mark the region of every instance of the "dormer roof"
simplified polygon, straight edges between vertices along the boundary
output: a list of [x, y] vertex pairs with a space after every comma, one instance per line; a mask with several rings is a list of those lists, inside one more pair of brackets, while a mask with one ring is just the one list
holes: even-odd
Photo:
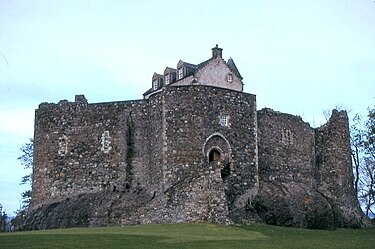
[[184, 68], [184, 74], [183, 78], [184, 78], [191, 75], [196, 71], [197, 67], [197, 65], [185, 62], [181, 60], [180, 59], [177, 65], [177, 69], [178, 69], [182, 67]]
[[159, 78], [163, 77], [162, 76], [162, 75], [155, 72], [154, 73], [152, 79]]
[[[157, 74], [155, 73], [153, 78], [158, 77], [162, 83], [157, 89], [153, 87], [144, 93], [145, 99], [150, 96], [164, 85], [180, 85], [199, 84], [208, 85], [227, 88], [239, 91], [243, 91], [243, 85], [242, 81], [243, 79], [239, 71], [232, 58], [229, 59], [227, 63], [222, 57], [222, 50], [217, 44], [212, 50], [212, 57], [209, 59], [197, 65], [179, 60], [177, 64], [177, 69], [167, 67], [164, 71], [163, 75]], [[204, 71], [206, 66], [208, 71]], [[208, 76], [211, 72], [213, 76]], [[172, 72], [172, 75], [167, 75]]]
[[178, 71], [175, 69], [170, 67], [166, 67], [164, 71], [164, 74], [174, 72]]

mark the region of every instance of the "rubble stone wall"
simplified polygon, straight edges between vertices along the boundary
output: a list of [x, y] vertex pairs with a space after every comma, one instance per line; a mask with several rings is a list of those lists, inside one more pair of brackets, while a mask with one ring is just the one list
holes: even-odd
[[[335, 220], [335, 226], [346, 226], [350, 223], [360, 219], [361, 214], [353, 184], [353, 178], [351, 158], [349, 123], [346, 111], [333, 110], [332, 114], [328, 122], [324, 125], [316, 130], [316, 162], [318, 174], [317, 178], [318, 184], [318, 191], [329, 200], [334, 210]], [[338, 219], [335, 217], [345, 217], [346, 219]]]
[[[231, 90], [204, 86], [171, 86], [145, 100], [89, 104], [82, 96], [74, 102], [61, 101], [57, 104], [42, 103], [36, 111], [35, 128], [35, 160], [31, 209], [78, 195], [103, 191], [118, 192], [125, 191], [130, 188], [143, 188], [153, 197], [163, 196], [175, 205], [189, 207], [183, 217], [190, 217], [187, 213], [200, 213], [211, 216], [215, 215], [209, 212], [217, 205], [228, 211], [228, 203], [233, 210], [235, 202], [237, 207], [242, 205], [250, 199], [249, 191], [256, 192], [258, 181], [256, 113], [255, 96]], [[173, 189], [179, 189], [178, 196], [206, 196], [212, 190], [207, 190], [208, 183], [215, 183], [226, 196], [215, 200], [215, 204], [203, 204], [192, 199], [177, 198], [171, 195]], [[221, 168], [213, 168], [208, 155], [214, 149], [220, 153]], [[222, 115], [227, 116], [228, 122], [225, 126], [219, 121]], [[226, 170], [224, 180], [221, 170]], [[187, 179], [197, 184], [186, 183]]]
[[[34, 162], [32, 206], [82, 193], [93, 192], [109, 189], [115, 190], [123, 189], [129, 180], [128, 171], [135, 175], [141, 183], [146, 184], [146, 174], [143, 167], [144, 163], [142, 156], [144, 145], [143, 133], [147, 132], [143, 123], [138, 121], [147, 113], [144, 101], [118, 102], [95, 104], [61, 101], [57, 104], [41, 104], [36, 112], [34, 142]], [[129, 152], [129, 142], [127, 136], [129, 129], [133, 130], [133, 152], [131, 165], [126, 165], [131, 161], [126, 159]], [[130, 171], [128, 167], [133, 167]]]
[[312, 188], [316, 183], [314, 178], [315, 166], [315, 133], [308, 123], [304, 122], [300, 117], [288, 114], [277, 112], [270, 109], [262, 109], [258, 114], [259, 153], [260, 177], [263, 182], [301, 182]]
[[[363, 226], [364, 222], [353, 187], [350, 156], [348, 118], [345, 112], [334, 111], [328, 123], [315, 130], [299, 117], [266, 109], [257, 112], [255, 95], [222, 88], [202, 85], [178, 86], [169, 85], [143, 100], [89, 104], [83, 95], [77, 95], [75, 102], [61, 101], [57, 104], [42, 103], [36, 111], [35, 120], [33, 180], [28, 228], [60, 227], [57, 221], [62, 221], [61, 226], [88, 225], [110, 225], [173, 222], [192, 222], [205, 221], [221, 223], [259, 221], [279, 225], [314, 228], [351, 227]], [[66, 210], [70, 215], [65, 214], [60, 210]], [[81, 200], [86, 206], [78, 205]]]

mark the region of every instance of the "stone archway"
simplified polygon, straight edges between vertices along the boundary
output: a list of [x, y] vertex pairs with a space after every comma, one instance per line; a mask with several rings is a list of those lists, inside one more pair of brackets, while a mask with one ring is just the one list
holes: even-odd
[[231, 173], [232, 169], [231, 167], [232, 157], [232, 151], [229, 142], [222, 134], [218, 133], [214, 133], [207, 138], [203, 146], [203, 153], [205, 156], [207, 163], [214, 164], [218, 173], [221, 177], [224, 182]]
[[[222, 134], [217, 132], [218, 133], [214, 133], [208, 137], [205, 141], [203, 145], [202, 151], [206, 159], [206, 162], [217, 161], [222, 161], [227, 160], [225, 161], [231, 162], [232, 160], [232, 152], [231, 147], [228, 141]], [[214, 160], [213, 156], [216, 156], [216, 159], [219, 157], [221, 159], [217, 160]]]

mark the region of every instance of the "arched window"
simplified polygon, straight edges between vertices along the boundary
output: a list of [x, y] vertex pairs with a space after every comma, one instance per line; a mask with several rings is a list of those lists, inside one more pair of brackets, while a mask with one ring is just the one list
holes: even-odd
[[209, 153], [209, 162], [216, 161], [220, 161], [221, 157], [221, 156], [220, 152], [216, 149], [212, 149]]

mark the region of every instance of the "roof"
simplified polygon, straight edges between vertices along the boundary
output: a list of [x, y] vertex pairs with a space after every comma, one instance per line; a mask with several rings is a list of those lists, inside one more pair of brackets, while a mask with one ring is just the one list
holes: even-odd
[[242, 80], [243, 79], [238, 70], [232, 58], [230, 57], [227, 63], [227, 65], [234, 74]]
[[[199, 70], [203, 68], [207, 65], [213, 60], [217, 58], [219, 56], [222, 60], [221, 50], [223, 49], [219, 48], [218, 48], [217, 44], [216, 46], [213, 50], [213, 56], [209, 59], [197, 65], [179, 60], [178, 65], [177, 63], [177, 68], [180, 68], [182, 65], [185, 69], [184, 78], [193, 75]], [[233, 72], [241, 81], [243, 78], [241, 75], [232, 58], [230, 57], [227, 63], [226, 64], [232, 73]], [[142, 95], [146, 95], [150, 93], [157, 90], [155, 90], [151, 88]], [[176, 69], [168, 67], [166, 67], [165, 71], [176, 71]], [[219, 49], [220, 50], [220, 54], [214, 53], [214, 52]], [[154, 75], [155, 76], [156, 72]]]

